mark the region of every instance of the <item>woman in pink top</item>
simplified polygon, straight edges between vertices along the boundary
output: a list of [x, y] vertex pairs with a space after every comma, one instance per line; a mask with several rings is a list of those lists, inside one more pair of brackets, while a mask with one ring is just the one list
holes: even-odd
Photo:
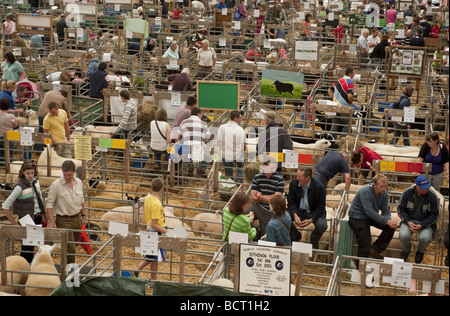
[[441, 29], [439, 25], [437, 20], [434, 20], [432, 25], [431, 32], [431, 37], [434, 38], [439, 38], [439, 34], [441, 33]]
[[396, 21], [397, 11], [396, 13], [395, 6], [391, 4], [390, 9], [387, 10], [386, 15], [386, 22], [387, 24], [391, 23], [395, 23]]

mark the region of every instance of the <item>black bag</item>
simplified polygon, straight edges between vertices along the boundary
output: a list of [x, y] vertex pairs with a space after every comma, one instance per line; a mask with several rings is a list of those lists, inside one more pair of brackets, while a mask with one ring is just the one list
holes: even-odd
[[393, 109], [400, 109], [400, 101], [395, 101], [392, 106]]

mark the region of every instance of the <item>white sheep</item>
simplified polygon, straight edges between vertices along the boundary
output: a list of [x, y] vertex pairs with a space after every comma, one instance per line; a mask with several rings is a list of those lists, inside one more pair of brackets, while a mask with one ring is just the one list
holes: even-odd
[[30, 109], [26, 111], [26, 115], [28, 116], [28, 126], [35, 127], [39, 127], [38, 113], [35, 111]]
[[363, 143], [364, 146], [376, 152], [381, 156], [382, 156], [384, 161], [412, 162], [417, 162], [417, 158], [420, 150], [420, 148], [411, 146], [400, 146], [388, 145], [377, 143]]
[[38, 274], [30, 274], [26, 283], [25, 294], [27, 296], [48, 296], [53, 290], [55, 288], [60, 285], [61, 282], [56, 268], [51, 254], [54, 249], [57, 245], [49, 246], [51, 245], [42, 245], [39, 249], [35, 255], [31, 264], [30, 268], [31, 272], [42, 273], [51, 273], [56, 275]]
[[28, 273], [23, 273], [15, 272], [11, 273], [11, 271], [21, 271], [30, 272], [30, 265], [24, 257], [20, 256], [7, 256], [6, 259], [7, 280], [6, 283], [7, 285], [3, 286], [2, 287], [0, 283], [0, 292], [13, 293], [17, 293], [20, 287], [16, 286], [11, 285], [13, 284], [21, 285], [25, 284], [28, 278]]
[[[301, 241], [304, 242], [310, 242], [310, 236], [315, 227], [313, 223], [311, 223], [311, 224], [302, 229], [301, 228], [302, 237]], [[321, 243], [322, 242], [328, 243], [329, 242], [331, 227], [330, 222], [328, 222], [328, 226], [326, 231], [325, 231], [320, 239]], [[327, 215], [326, 216], [327, 220], [330, 220], [335, 218], [336, 213], [334, 209], [327, 207], [326, 206], [326, 211]], [[325, 250], [329, 247], [325, 245], [327, 244], [319, 243], [319, 248], [323, 250]]]
[[217, 213], [219, 212], [213, 213], [208, 213], [204, 212], [196, 215], [192, 224], [193, 231], [198, 231], [204, 233], [212, 233], [210, 237], [217, 239], [221, 239], [222, 237], [223, 228], [222, 221], [222, 217]]
[[323, 155], [323, 151], [327, 148], [331, 146], [331, 144], [328, 140], [324, 139], [320, 139], [315, 142], [316, 143], [310, 144], [304, 144], [296, 142], [293, 142], [293, 149], [299, 153], [302, 154], [306, 154], [311, 155], [318, 154]]
[[[52, 168], [52, 176], [53, 174], [53, 170], [58, 171], [58, 169], [61, 173], [61, 177], [62, 176], [62, 172], [60, 167], [62, 166], [63, 162], [67, 160], [73, 161], [76, 167], [76, 168], [82, 166], [82, 160], [67, 158], [59, 156], [53, 148], [51, 148], [50, 152], [51, 162], [51, 166], [54, 167], [58, 167], [60, 168]], [[38, 160], [38, 165], [44, 166], [48, 165], [47, 164], [47, 155], [48, 147], [45, 147], [40, 156]], [[41, 173], [42, 166], [38, 173]], [[44, 168], [42, 169], [46, 170], [45, 166]]]
[[[85, 127], [78, 127], [70, 134], [74, 136], [79, 135], [83, 135], [83, 131], [85, 131], [87, 136], [89, 135], [93, 138], [109, 138], [111, 137], [110, 132], [114, 132], [116, 130], [116, 126], [110, 126], [112, 125], [106, 126], [99, 125], [97, 126], [92, 125], [88, 125]], [[71, 140], [73, 140], [73, 137], [71, 137]]]

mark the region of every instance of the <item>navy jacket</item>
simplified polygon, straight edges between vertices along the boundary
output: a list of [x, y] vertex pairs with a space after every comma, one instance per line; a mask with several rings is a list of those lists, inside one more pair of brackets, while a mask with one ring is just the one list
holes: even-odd
[[[309, 215], [311, 219], [315, 222], [319, 218], [326, 218], [326, 189], [323, 184], [311, 177], [311, 182], [308, 191], [308, 202], [311, 213]], [[288, 210], [290, 214], [293, 221], [295, 212], [300, 218], [300, 214], [299, 208], [300, 204], [303, 194], [303, 189], [299, 187], [299, 183], [297, 179], [291, 181], [289, 188], [289, 192], [287, 197], [288, 205]]]
[[[420, 223], [423, 229], [430, 227], [435, 231], [436, 229], [436, 222], [439, 216], [439, 211], [438, 198], [436, 194], [430, 189], [424, 199], [423, 204], [424, 220]], [[412, 186], [405, 190], [402, 195], [397, 209], [399, 215], [403, 223], [407, 225], [414, 213], [414, 196], [416, 188], [415, 189], [416, 185], [412, 185]]]

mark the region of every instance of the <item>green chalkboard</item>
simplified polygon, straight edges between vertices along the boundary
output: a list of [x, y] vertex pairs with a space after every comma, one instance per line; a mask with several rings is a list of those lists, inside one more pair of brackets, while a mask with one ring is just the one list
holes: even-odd
[[239, 110], [240, 88], [239, 82], [225, 81], [197, 81], [197, 89], [198, 107], [204, 109], [219, 110]]

